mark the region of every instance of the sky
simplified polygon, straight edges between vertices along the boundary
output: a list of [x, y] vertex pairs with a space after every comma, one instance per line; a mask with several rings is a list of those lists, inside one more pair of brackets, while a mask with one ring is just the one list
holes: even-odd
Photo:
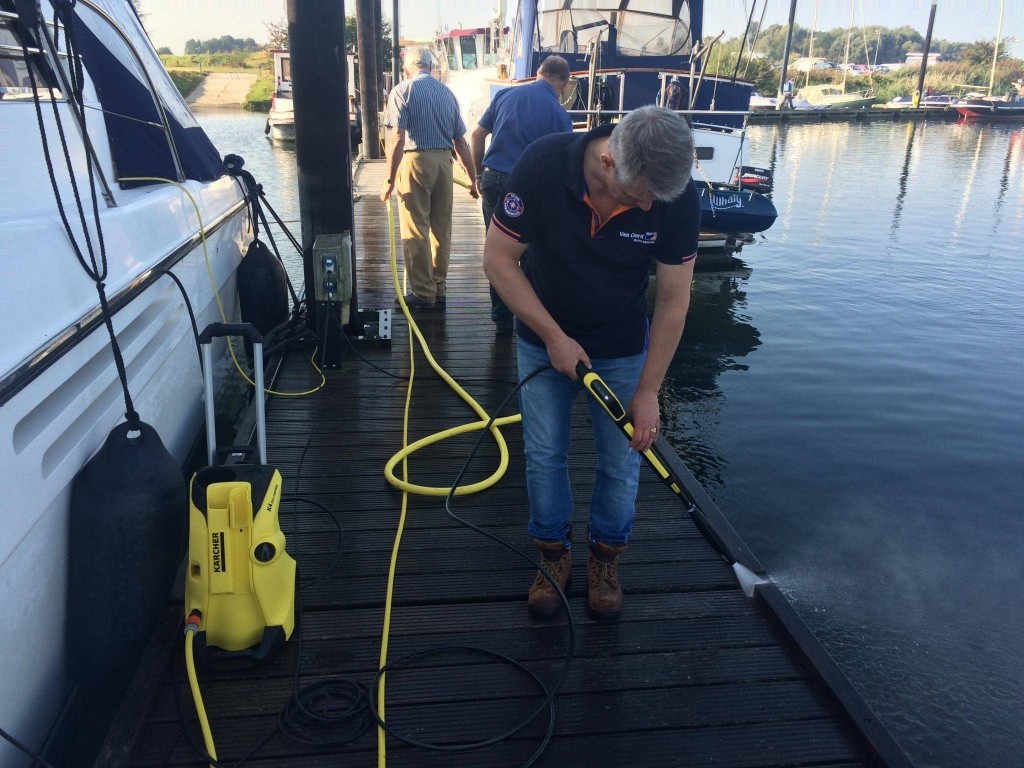
[[[261, 43], [267, 40], [265, 22], [283, 22], [286, 16], [286, 0], [141, 0], [141, 8], [147, 28], [156, 46], [166, 46], [180, 54], [189, 38], [204, 39], [226, 35], [242, 38], [251, 37]], [[796, 24], [811, 28], [817, 6], [817, 29], [847, 28], [850, 21], [851, 7], [855, 6], [855, 25], [912, 26], [923, 34], [927, 29], [931, 0], [797, 0]], [[429, 38], [440, 25], [454, 28], [483, 26], [496, 12], [499, 3], [494, 0], [400, 0], [401, 35], [408, 38]], [[948, 41], [970, 41], [995, 38], [1000, 6], [999, 0], [938, 0], [933, 36]], [[741, 35], [750, 7], [750, 0], [706, 0], [704, 37], [711, 37], [724, 30], [727, 38]], [[1010, 49], [1014, 55], [1024, 57], [1024, 1], [1004, 0], [1002, 39], [1016, 38]], [[787, 23], [790, 0], [767, 0], [766, 25]], [[390, 18], [392, 0], [383, 0], [383, 18]], [[516, 0], [506, 0], [509, 20], [514, 15]], [[355, 13], [355, 0], [344, 3], [348, 13]], [[760, 16], [762, 5], [760, 1], [756, 14]]]

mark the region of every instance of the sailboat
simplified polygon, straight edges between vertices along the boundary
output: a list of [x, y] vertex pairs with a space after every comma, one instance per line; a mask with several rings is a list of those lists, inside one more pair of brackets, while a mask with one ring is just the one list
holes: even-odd
[[701, 197], [705, 243], [725, 244], [727, 250], [736, 249], [773, 224], [778, 214], [768, 195], [772, 186], [769, 172], [748, 166], [745, 124], [754, 84], [739, 77], [708, 72], [707, 60], [720, 35], [709, 42], [703, 41], [703, 0], [655, 4], [647, 0], [520, 0], [511, 30], [508, 63], [497, 68], [507, 76], [488, 81], [492, 91], [531, 82], [543, 59], [554, 54], [566, 59], [572, 73], [571, 91], [563, 103], [576, 124], [583, 129], [614, 120], [638, 107], [654, 103], [686, 113], [692, 122], [696, 153], [693, 177]]
[[993, 55], [993, 59], [988, 90], [990, 95], [984, 98], [965, 99], [958, 103], [955, 108], [963, 120], [974, 120], [1015, 119], [1024, 117], [1024, 80], [1018, 80], [1015, 84], [1017, 92], [1000, 99], [991, 95], [995, 84], [995, 75], [1001, 38], [1001, 32], [1005, 1], [1001, 0], [999, 17]]
[[[851, 20], [846, 40], [845, 57], [843, 68], [843, 79], [841, 84], [823, 84], [813, 85], [807, 84], [797, 92], [796, 99], [805, 101], [810, 104], [812, 109], [858, 109], [871, 106], [874, 102], [873, 94], [866, 91], [846, 92], [846, 80], [849, 69], [849, 56], [854, 18], [854, 11], [851, 4]], [[813, 33], [809, 45], [813, 45]], [[817, 3], [815, 9], [815, 20], [817, 13]], [[809, 50], [808, 57], [812, 56]], [[808, 82], [810, 71], [808, 70]]]

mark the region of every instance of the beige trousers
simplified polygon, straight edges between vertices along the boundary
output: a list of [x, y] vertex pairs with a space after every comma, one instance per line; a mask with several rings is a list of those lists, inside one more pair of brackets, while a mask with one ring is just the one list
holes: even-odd
[[450, 150], [427, 150], [404, 153], [396, 182], [400, 211], [400, 227], [409, 288], [418, 297], [429, 302], [445, 296], [447, 275], [450, 257], [453, 197], [453, 170]]

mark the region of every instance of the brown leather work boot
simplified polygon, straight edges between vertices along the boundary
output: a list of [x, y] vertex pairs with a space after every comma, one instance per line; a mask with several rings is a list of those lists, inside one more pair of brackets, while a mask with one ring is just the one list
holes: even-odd
[[588, 605], [591, 612], [598, 618], [609, 619], [616, 618], [621, 611], [623, 599], [617, 573], [617, 557], [626, 549], [626, 545], [614, 546], [601, 543], [592, 543], [587, 566], [588, 590]]
[[[564, 593], [571, 576], [571, 553], [562, 542], [535, 540], [534, 541], [541, 554], [541, 564]], [[546, 619], [554, 616], [562, 605], [562, 600], [550, 582], [539, 570], [529, 591], [528, 602], [531, 613]]]

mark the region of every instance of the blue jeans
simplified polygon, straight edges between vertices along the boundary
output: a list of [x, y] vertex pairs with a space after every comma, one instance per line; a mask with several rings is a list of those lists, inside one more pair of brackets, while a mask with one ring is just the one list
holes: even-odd
[[[489, 228], [491, 217], [495, 209], [501, 200], [501, 196], [509, 175], [489, 169], [485, 169], [480, 180], [479, 189], [482, 199], [482, 211], [485, 224], [485, 228]], [[491, 308], [491, 320], [497, 324], [511, 324], [513, 320], [513, 314], [506, 305], [494, 288], [490, 286]]]
[[[536, 539], [569, 543], [568, 539], [573, 513], [573, 500], [567, 465], [573, 404], [583, 385], [552, 369], [548, 369], [530, 380], [519, 392], [525, 442], [527, 482], [530, 505], [529, 533]], [[589, 540], [615, 546], [626, 544], [632, 531], [641, 460], [641, 455], [630, 449], [628, 440], [598, 403], [587, 395], [597, 457], [594, 486], [589, 509]], [[592, 361], [592, 367], [616, 394], [624, 407], [628, 407], [636, 389], [647, 352], [632, 357]], [[517, 338], [519, 381], [533, 371], [550, 362], [546, 349]]]

